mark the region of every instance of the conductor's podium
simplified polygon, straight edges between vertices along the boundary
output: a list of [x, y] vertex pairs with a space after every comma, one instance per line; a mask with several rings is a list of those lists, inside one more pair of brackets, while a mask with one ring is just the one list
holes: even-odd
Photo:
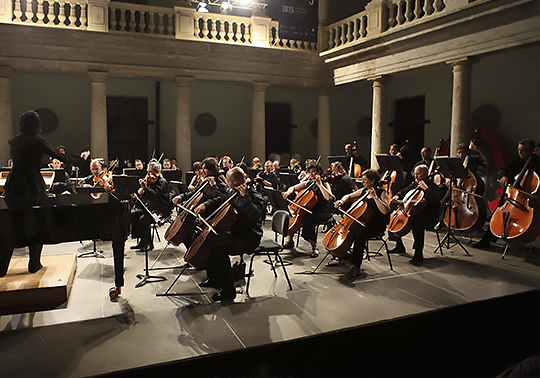
[[28, 273], [28, 257], [12, 258], [9, 269], [6, 275], [0, 279], [0, 315], [30, 312], [55, 309], [68, 301], [77, 268], [76, 254], [41, 256], [41, 262], [44, 267], [34, 274]]

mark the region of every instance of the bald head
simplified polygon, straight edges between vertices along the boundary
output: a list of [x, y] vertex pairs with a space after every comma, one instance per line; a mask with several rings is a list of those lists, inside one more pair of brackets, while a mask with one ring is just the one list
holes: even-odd
[[245, 181], [245, 174], [243, 170], [241, 168], [237, 167], [233, 167], [227, 171], [226, 177], [229, 187], [233, 189], [237, 186], [243, 184]]

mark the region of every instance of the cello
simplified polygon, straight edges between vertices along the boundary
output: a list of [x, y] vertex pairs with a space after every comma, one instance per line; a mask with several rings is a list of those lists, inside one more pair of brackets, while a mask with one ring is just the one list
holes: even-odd
[[[463, 165], [469, 176], [467, 179], [458, 179], [455, 186], [451, 186], [451, 205], [446, 207], [444, 213], [444, 223], [448, 227], [458, 231], [462, 231], [478, 229], [482, 228], [486, 220], [487, 214], [486, 206], [482, 198], [485, 188], [484, 182], [469, 168], [470, 155], [467, 155], [463, 161]], [[474, 143], [477, 137], [478, 129], [471, 140], [469, 147]]]
[[354, 241], [356, 231], [361, 227], [365, 227], [365, 225], [371, 218], [373, 214], [373, 209], [369, 207], [367, 201], [365, 200], [369, 194], [367, 190], [359, 199], [354, 202], [346, 212], [339, 208], [344, 215], [343, 219], [330, 230], [323, 238], [323, 246], [336, 257], [340, 257], [346, 254]]
[[207, 226], [197, 237], [190, 246], [184, 257], [185, 261], [189, 263], [198, 269], [206, 269], [206, 262], [214, 244], [222, 234], [228, 231], [235, 222], [238, 211], [232, 206], [231, 201], [239, 192], [235, 192], [217, 209], [203, 222], [207, 224]]
[[204, 197], [203, 189], [210, 183], [206, 180], [189, 199], [182, 208], [182, 210], [173, 223], [169, 227], [165, 233], [165, 239], [172, 244], [176, 246], [186, 241], [192, 233], [193, 225], [195, 221], [196, 217], [192, 211], [196, 207], [200, 204]]
[[317, 196], [315, 194], [311, 189], [315, 184], [313, 180], [307, 187], [301, 190], [298, 194], [294, 201], [288, 200], [290, 201], [289, 210], [290, 215], [289, 220], [289, 225], [288, 236], [292, 236], [301, 228], [304, 218], [307, 213], [311, 213], [311, 209], [315, 206], [318, 200]]
[[503, 239], [508, 243], [519, 244], [524, 244], [533, 241], [538, 236], [540, 231], [538, 214], [534, 211], [538, 204], [538, 192], [540, 185], [539, 175], [529, 167], [535, 155], [533, 154], [528, 159], [512, 186], [506, 186], [506, 198], [504, 204], [495, 210], [490, 221], [490, 228], [493, 234], [497, 237]]

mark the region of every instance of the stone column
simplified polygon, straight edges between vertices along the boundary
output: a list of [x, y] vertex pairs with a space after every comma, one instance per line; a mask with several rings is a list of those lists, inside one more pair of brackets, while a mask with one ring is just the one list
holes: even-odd
[[327, 157], [330, 156], [331, 150], [330, 116], [330, 88], [322, 88], [319, 90], [318, 103], [318, 119], [317, 142], [317, 156], [321, 156], [320, 162], [325, 171], [328, 167], [328, 161]]
[[318, 7], [319, 18], [318, 29], [318, 38], [317, 43], [318, 51], [324, 51], [328, 49], [329, 44], [328, 42], [329, 36], [328, 32], [326, 28], [328, 25], [328, 6], [329, 8], [328, 0], [319, 0]]
[[[265, 142], [265, 90], [271, 84], [260, 82], [253, 82], [251, 85], [253, 90], [252, 109], [251, 152], [251, 158], [258, 156], [263, 163], [266, 159]], [[250, 158], [245, 160], [250, 161]]]
[[184, 77], [176, 76], [175, 81], [177, 86], [176, 127], [176, 154], [177, 164], [184, 174], [191, 170], [192, 159], [191, 154], [191, 123], [190, 100], [190, 86], [194, 79], [193, 77]]
[[7, 166], [7, 162], [10, 158], [10, 148], [8, 142], [13, 135], [13, 125], [11, 105], [11, 77], [14, 72], [13, 68], [8, 66], [0, 66], [0, 167]]
[[371, 147], [371, 152], [370, 167], [374, 169], [379, 169], [376, 157], [377, 154], [384, 154], [387, 152], [388, 136], [389, 131], [387, 121], [387, 115], [388, 111], [387, 106], [387, 90], [386, 86], [387, 78], [382, 76], [378, 76], [368, 79], [373, 82], [372, 124]]
[[106, 162], [108, 159], [108, 143], [107, 132], [106, 89], [106, 81], [109, 76], [109, 72], [95, 71], [87, 71], [91, 81], [92, 98], [91, 103], [91, 134], [90, 138], [91, 146], [91, 153], [94, 158], [103, 158]]
[[448, 62], [453, 68], [453, 89], [452, 108], [451, 131], [451, 139], [449, 156], [457, 157], [457, 148], [459, 144], [469, 142], [471, 134], [470, 130], [471, 112], [471, 81], [472, 63], [470, 59], [466, 58], [458, 61]]

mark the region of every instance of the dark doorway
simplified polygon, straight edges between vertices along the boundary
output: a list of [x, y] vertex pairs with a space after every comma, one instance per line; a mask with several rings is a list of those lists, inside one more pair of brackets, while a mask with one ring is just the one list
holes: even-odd
[[272, 153], [276, 153], [280, 154], [284, 153], [291, 154], [291, 128], [296, 127], [291, 124], [291, 104], [267, 103], [265, 105], [265, 133], [266, 145], [265, 145], [267, 157]]
[[107, 97], [107, 119], [108, 141], [108, 152], [109, 160], [120, 159], [120, 166], [125, 167], [124, 161], [129, 161], [132, 165], [134, 158], [139, 158], [144, 161], [148, 158], [148, 102], [147, 98]]
[[396, 100], [394, 121], [389, 125], [394, 127], [394, 141], [400, 148], [405, 146], [403, 150], [404, 160], [404, 169], [408, 172], [417, 161], [421, 160], [420, 152], [424, 145], [424, 125], [430, 122], [425, 120], [425, 96], [418, 96], [409, 98]]

